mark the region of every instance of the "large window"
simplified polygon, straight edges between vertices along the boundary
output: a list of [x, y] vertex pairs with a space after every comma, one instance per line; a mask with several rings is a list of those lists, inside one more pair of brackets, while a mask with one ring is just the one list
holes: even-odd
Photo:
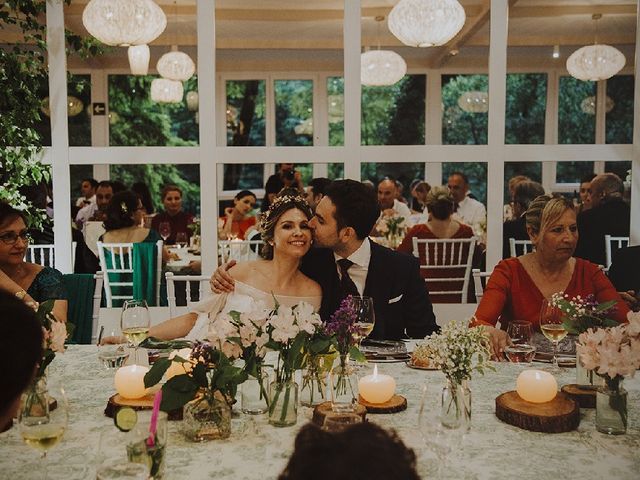
[[274, 84], [276, 127], [276, 146], [310, 146], [314, 144], [313, 105], [313, 80], [275, 80]]
[[633, 110], [634, 88], [634, 77], [631, 75], [618, 75], [607, 80], [606, 88], [607, 94], [605, 107], [606, 117], [606, 143], [611, 143], [628, 144], [632, 143], [633, 129]]
[[595, 143], [595, 110], [593, 106], [595, 101], [596, 89], [595, 82], [582, 81], [568, 76], [560, 77], [558, 116], [558, 142], [562, 144], [590, 144]]
[[506, 106], [505, 129], [505, 144], [544, 144], [546, 96], [547, 92], [547, 74], [508, 74], [506, 80]]
[[455, 145], [474, 144], [487, 144], [488, 126], [488, 75], [442, 75], [442, 103], [443, 107], [442, 128], [442, 143]]
[[226, 111], [227, 145], [232, 146], [266, 146], [266, 126], [265, 122], [266, 112], [265, 80], [228, 80], [226, 84]]

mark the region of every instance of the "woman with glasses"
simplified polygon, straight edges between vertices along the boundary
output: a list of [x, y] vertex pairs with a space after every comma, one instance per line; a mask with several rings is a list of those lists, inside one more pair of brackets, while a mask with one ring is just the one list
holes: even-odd
[[107, 207], [104, 225], [106, 231], [103, 235], [100, 240], [105, 243], [134, 243], [149, 242], [154, 243], [161, 239], [159, 235], [155, 230], [143, 227], [144, 217], [146, 210], [139, 196], [130, 191], [123, 191], [115, 194], [111, 199]]
[[66, 322], [67, 318], [67, 296], [61, 273], [54, 269], [27, 262], [24, 259], [30, 239], [25, 217], [22, 212], [5, 203], [0, 203], [0, 289], [7, 291], [36, 308], [38, 304], [48, 300], [55, 300], [52, 312], [58, 320]]

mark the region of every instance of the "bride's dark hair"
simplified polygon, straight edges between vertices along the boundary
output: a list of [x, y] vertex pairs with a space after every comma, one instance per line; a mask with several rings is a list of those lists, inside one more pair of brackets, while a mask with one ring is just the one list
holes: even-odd
[[267, 211], [262, 214], [260, 222], [261, 237], [264, 243], [260, 253], [261, 257], [268, 260], [273, 259], [273, 241], [276, 224], [281, 216], [290, 209], [298, 209], [303, 212], [309, 220], [313, 215], [312, 211], [306, 200], [300, 195], [299, 191], [293, 188], [286, 188], [281, 190]]

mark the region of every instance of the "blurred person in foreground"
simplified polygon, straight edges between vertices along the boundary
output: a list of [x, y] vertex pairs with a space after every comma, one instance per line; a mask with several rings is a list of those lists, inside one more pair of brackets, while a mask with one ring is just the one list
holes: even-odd
[[58, 270], [25, 261], [24, 259], [30, 239], [28, 232], [28, 227], [23, 213], [7, 204], [0, 202], [0, 289], [10, 292], [19, 299], [36, 306], [40, 303], [49, 300], [55, 300], [52, 312], [56, 319], [63, 322], [67, 322], [67, 294], [62, 275]]
[[420, 480], [416, 470], [416, 454], [406, 446], [395, 432], [386, 430], [370, 422], [366, 422], [353, 425], [340, 432], [325, 432], [314, 424], [310, 423], [301, 428], [296, 437], [294, 449], [288, 463], [277, 480]]
[[[489, 279], [480, 303], [471, 322], [471, 326], [485, 325], [491, 337], [494, 359], [502, 360], [504, 349], [511, 342], [505, 331], [511, 321], [529, 321], [535, 329], [539, 331], [540, 311], [543, 299], [550, 299], [554, 293], [563, 292], [570, 297], [580, 296], [584, 298], [592, 294], [599, 303], [617, 300], [616, 310], [610, 316], [620, 323], [625, 322], [629, 309], [614, 287], [598, 266], [586, 260], [573, 257], [579, 237], [575, 210], [572, 201], [560, 196], [543, 195], [536, 198], [530, 205], [525, 215], [527, 230], [531, 241], [536, 248], [534, 252], [504, 260], [498, 263]], [[494, 326], [500, 321], [500, 330]]]
[[9, 292], [0, 290], [0, 309], [3, 326], [3, 353], [5, 359], [3, 373], [0, 377], [0, 432], [9, 427], [11, 421], [17, 414], [22, 393], [34, 378], [39, 362], [42, 357], [43, 331], [40, 323], [36, 318], [34, 310]]

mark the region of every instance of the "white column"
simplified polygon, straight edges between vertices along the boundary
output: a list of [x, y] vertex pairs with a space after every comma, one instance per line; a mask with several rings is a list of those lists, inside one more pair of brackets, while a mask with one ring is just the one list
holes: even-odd
[[216, 150], [215, 89], [215, 1], [207, 0], [197, 0], [197, 30], [198, 46], [197, 59], [199, 103], [199, 156], [201, 193], [202, 273], [212, 273], [217, 264], [217, 231], [218, 209], [217, 186]]
[[635, 51], [634, 74], [634, 104], [632, 160], [632, 176], [631, 199], [630, 234], [630, 245], [640, 245], [640, 2], [636, 14], [636, 36]]
[[345, 145], [344, 160], [344, 178], [360, 180], [360, 150], [361, 136], [360, 132], [361, 108], [360, 61], [361, 31], [361, 0], [344, 0], [344, 23], [343, 27], [344, 55], [344, 141]]
[[490, 35], [489, 66], [489, 99], [488, 144], [489, 149], [488, 166], [487, 191], [487, 258], [486, 263], [487, 271], [491, 271], [495, 265], [502, 257], [502, 210], [504, 169], [505, 153], [504, 142], [506, 94], [506, 65], [508, 26], [508, 6], [506, 0], [491, 0]]
[[69, 163], [69, 151], [67, 113], [67, 78], [63, 5], [61, 0], [47, 0], [46, 9], [47, 32], [46, 37], [48, 48], [49, 82], [50, 114], [52, 142], [51, 150], [54, 205], [54, 227], [55, 261], [56, 268], [64, 273], [72, 273], [72, 250]]

